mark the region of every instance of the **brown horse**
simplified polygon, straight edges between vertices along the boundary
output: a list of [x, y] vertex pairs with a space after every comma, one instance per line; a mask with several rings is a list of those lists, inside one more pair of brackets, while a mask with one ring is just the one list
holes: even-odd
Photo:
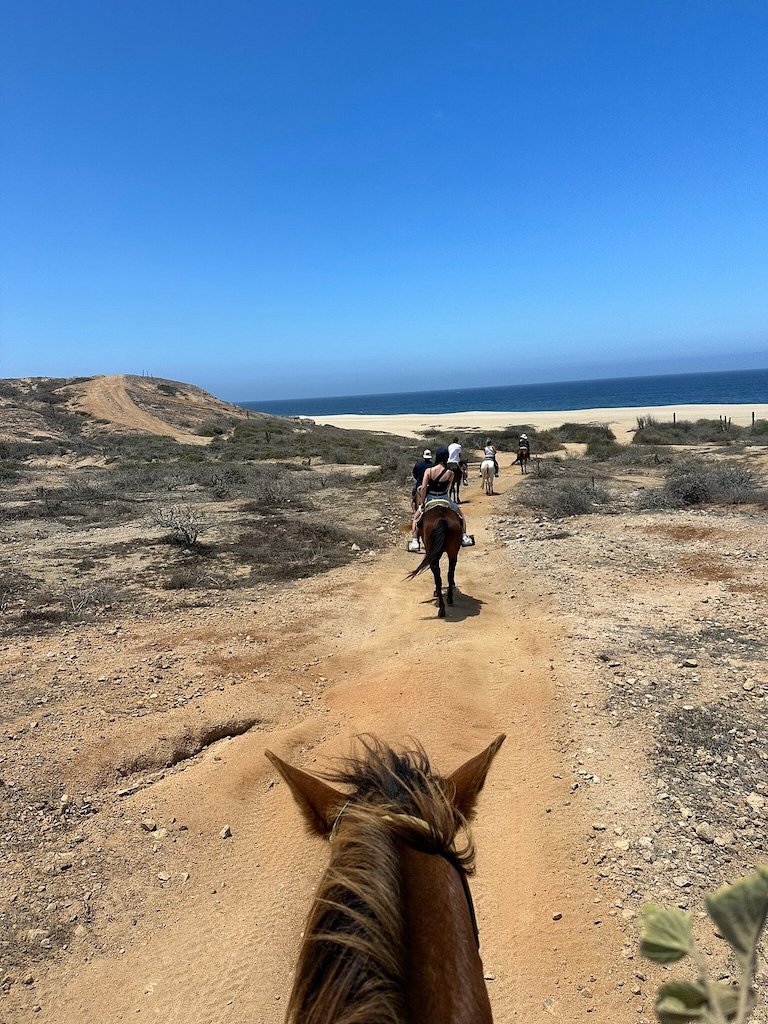
[[528, 462], [530, 457], [530, 449], [523, 445], [518, 449], [518, 459], [521, 469], [522, 475], [527, 473]]
[[[324, 775], [325, 782], [290, 765], [269, 751], [266, 755], [285, 779], [311, 831], [330, 841], [330, 863], [315, 894], [304, 932], [293, 988], [285, 1015], [286, 1024], [493, 1024], [478, 947], [479, 941], [467, 876], [473, 871], [474, 852], [467, 824], [495, 753], [505, 738], [502, 734], [486, 749], [445, 778], [434, 773], [422, 747], [398, 753], [374, 737], [362, 738], [363, 756], [344, 761], [338, 771]], [[337, 790], [328, 781], [352, 788], [350, 793]], [[459, 832], [465, 841], [457, 846]]]
[[459, 462], [459, 471], [453, 470], [454, 478], [449, 490], [449, 497], [459, 503], [461, 503], [460, 498], [460, 487], [468, 485], [468, 460], [461, 459]]
[[448, 605], [453, 605], [453, 595], [455, 584], [455, 569], [459, 551], [462, 545], [462, 526], [459, 514], [451, 508], [447, 501], [438, 499], [428, 503], [422, 519], [422, 534], [426, 553], [421, 563], [407, 578], [412, 579], [428, 567], [432, 569], [435, 582], [435, 596], [438, 601], [438, 617], [445, 617], [446, 613], [442, 590], [442, 581], [440, 567], [440, 559], [445, 552], [448, 556], [448, 584], [446, 598]]

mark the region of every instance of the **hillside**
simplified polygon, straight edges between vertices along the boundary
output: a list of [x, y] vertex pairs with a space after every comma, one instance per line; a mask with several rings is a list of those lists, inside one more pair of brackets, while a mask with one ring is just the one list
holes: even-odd
[[75, 433], [95, 434], [106, 431], [137, 432], [172, 438], [185, 444], [207, 444], [210, 438], [242, 420], [259, 417], [221, 400], [193, 385], [173, 381], [127, 375], [105, 375], [83, 378], [26, 378], [3, 381], [0, 385], [0, 439], [13, 440], [47, 437], [59, 438]]

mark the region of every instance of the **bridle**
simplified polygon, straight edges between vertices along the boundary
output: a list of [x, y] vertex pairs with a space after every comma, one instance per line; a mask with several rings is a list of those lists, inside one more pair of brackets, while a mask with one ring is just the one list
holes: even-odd
[[[467, 872], [457, 858], [453, 851], [445, 849], [427, 851], [442, 857], [453, 866], [459, 876], [466, 900], [476, 947], [480, 949], [479, 929], [474, 904], [468, 882]], [[421, 818], [403, 813], [382, 814], [381, 820], [389, 824], [404, 823], [423, 833], [426, 837], [433, 837], [433, 831], [428, 822]], [[347, 800], [340, 809], [334, 821], [328, 837], [330, 843], [334, 842], [342, 816], [351, 801]], [[414, 844], [408, 843], [407, 839], [400, 837], [402, 841], [417, 848]]]

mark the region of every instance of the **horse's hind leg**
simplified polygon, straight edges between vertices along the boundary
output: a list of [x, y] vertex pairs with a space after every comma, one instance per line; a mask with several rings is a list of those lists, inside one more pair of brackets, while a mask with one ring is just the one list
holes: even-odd
[[454, 605], [453, 595], [455, 584], [455, 570], [457, 559], [458, 558], [454, 557], [449, 559], [448, 576], [448, 585], [446, 599], [449, 606]]
[[435, 596], [438, 602], [438, 617], [445, 617], [445, 606], [442, 591], [442, 581], [439, 563], [432, 565], [432, 569], [435, 581]]

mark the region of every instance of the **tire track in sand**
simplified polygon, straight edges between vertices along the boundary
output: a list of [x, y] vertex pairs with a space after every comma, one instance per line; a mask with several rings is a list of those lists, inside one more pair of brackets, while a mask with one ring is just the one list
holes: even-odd
[[[362, 573], [350, 596], [328, 618], [322, 596], [308, 614], [316, 629], [326, 629], [331, 654], [318, 669], [333, 683], [323, 697], [327, 708], [295, 727], [237, 738], [152, 788], [157, 814], [167, 820], [173, 815], [190, 826], [185, 865], [192, 877], [171, 901], [164, 920], [132, 937], [129, 923], [116, 922], [109, 951], [51, 977], [44, 1001], [50, 1024], [154, 1019], [189, 1024], [223, 1021], [275, 1024], [282, 1020], [304, 918], [327, 854], [324, 844], [306, 836], [289, 794], [262, 754], [266, 746], [312, 770], [319, 758], [348, 753], [351, 734], [371, 730], [396, 743], [412, 735], [422, 741], [439, 769], [450, 770], [501, 731], [508, 732], [480, 802], [474, 831], [479, 869], [472, 883], [491, 998], [497, 1024], [517, 1018], [530, 1022], [634, 1019], [638, 1001], [629, 1006], [632, 968], [620, 955], [622, 934], [615, 920], [596, 908], [591, 868], [585, 864], [590, 810], [570, 798], [568, 765], [560, 752], [569, 725], [561, 708], [552, 666], [565, 662], [565, 646], [543, 598], [516, 572], [510, 553], [492, 546], [487, 514], [494, 502], [472, 488], [466, 510], [479, 545], [461, 556], [456, 578], [462, 591], [448, 620], [436, 619], [429, 578], [404, 581], [414, 559], [401, 550], [388, 552]], [[216, 832], [229, 821], [234, 837], [222, 843]], [[143, 798], [132, 798], [136, 817]]]

